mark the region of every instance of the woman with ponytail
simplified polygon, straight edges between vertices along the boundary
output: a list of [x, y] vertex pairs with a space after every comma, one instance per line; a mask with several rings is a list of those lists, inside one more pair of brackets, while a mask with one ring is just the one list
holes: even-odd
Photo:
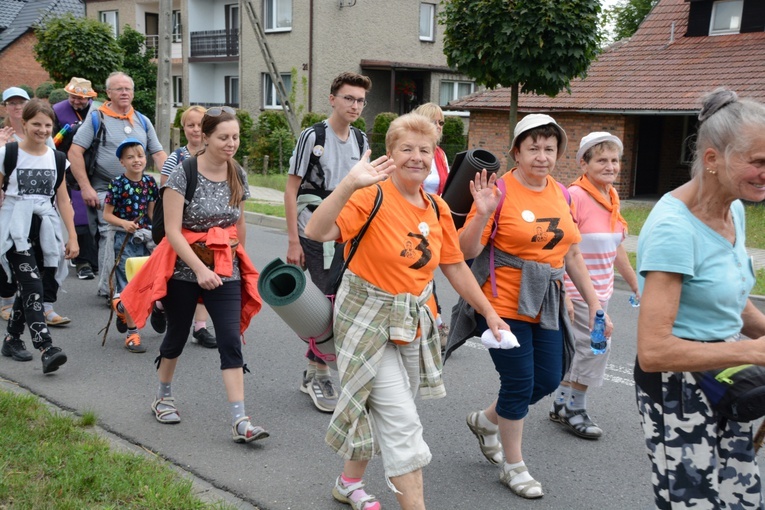
[[249, 194], [245, 173], [233, 158], [239, 146], [239, 124], [234, 110], [228, 107], [216, 107], [208, 109], [202, 120], [203, 148], [189, 163], [197, 167], [197, 185], [190, 202], [183, 205], [188, 183], [183, 165], [176, 167], [163, 189], [164, 217], [166, 235], [143, 268], [121, 293], [124, 306], [140, 327], [145, 323], [154, 301], [161, 298], [167, 318], [167, 330], [156, 361], [159, 378], [159, 389], [151, 408], [160, 423], [173, 424], [181, 420], [172, 395], [171, 384], [178, 359], [186, 343], [197, 303], [201, 299], [205, 303], [216, 332], [222, 375], [230, 407], [233, 440], [242, 443], [265, 438], [269, 435], [262, 427], [253, 425], [245, 413], [243, 373], [247, 370], [242, 357], [241, 337], [261, 305], [257, 290], [257, 272], [245, 251], [246, 230], [242, 205]]

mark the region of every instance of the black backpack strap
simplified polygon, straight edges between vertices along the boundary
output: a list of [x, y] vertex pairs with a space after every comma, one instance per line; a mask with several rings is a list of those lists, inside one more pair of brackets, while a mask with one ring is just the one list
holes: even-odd
[[[315, 190], [325, 190], [324, 177], [324, 172], [321, 166], [320, 160], [321, 156], [315, 154], [312, 146], [308, 167], [301, 183], [301, 188], [306, 182], [312, 185], [314, 189], [305, 191], [311, 193]], [[315, 136], [314, 147], [319, 146], [324, 147], [326, 136], [326, 128], [322, 120], [312, 126]]]
[[431, 193], [426, 193], [426, 195], [435, 211], [438, 220], [440, 220], [440, 210], [434, 198]]
[[185, 160], [181, 163], [185, 173], [187, 184], [184, 199], [185, 200], [184, 209], [189, 204], [192, 199], [198, 183], [198, 166], [196, 156]]
[[376, 183], [377, 191], [373, 207], [368, 218], [358, 233], [349, 242], [350, 249], [347, 257], [346, 257], [343, 269], [342, 274], [349, 264], [357, 249], [360, 242], [373, 219], [379, 210], [383, 200], [383, 195], [382, 190], [379, 184]]
[[362, 158], [364, 154], [364, 135], [361, 130], [354, 127], [355, 126], [350, 126], [351, 132], [355, 135], [359, 148], [359, 157]]
[[2, 191], [6, 191], [10, 176], [16, 168], [18, 157], [18, 149], [19, 151], [18, 142], [10, 142], [5, 145], [5, 155], [3, 163], [5, 177], [4, 178], [2, 186]]

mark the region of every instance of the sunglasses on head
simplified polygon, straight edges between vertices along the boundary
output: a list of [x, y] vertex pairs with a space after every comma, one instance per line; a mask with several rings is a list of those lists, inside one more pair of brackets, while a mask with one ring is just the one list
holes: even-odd
[[231, 115], [235, 116], [236, 112], [233, 108], [226, 106], [222, 106], [218, 107], [212, 107], [206, 110], [206, 116], [215, 117], [219, 116], [224, 112]]

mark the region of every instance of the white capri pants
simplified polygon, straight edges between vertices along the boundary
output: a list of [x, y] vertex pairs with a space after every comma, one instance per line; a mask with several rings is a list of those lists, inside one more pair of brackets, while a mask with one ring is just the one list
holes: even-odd
[[419, 338], [412, 343], [405, 345], [396, 345], [389, 341], [385, 347], [371, 391], [367, 401], [374, 436], [380, 448], [386, 479], [413, 472], [429, 464], [432, 456], [422, 434], [423, 428], [417, 412], [414, 398], [419, 388]]
[[[605, 353], [597, 355], [592, 352], [590, 345], [589, 309], [585, 301], [571, 300], [574, 307], [574, 321], [572, 326], [575, 342], [575, 354], [568, 373], [564, 376], [564, 380], [581, 384], [591, 387], [598, 387], [602, 386], [603, 381], [612, 343], [609, 337], [607, 344], [607, 349]], [[601, 302], [602, 309], [607, 313], [608, 301]]]

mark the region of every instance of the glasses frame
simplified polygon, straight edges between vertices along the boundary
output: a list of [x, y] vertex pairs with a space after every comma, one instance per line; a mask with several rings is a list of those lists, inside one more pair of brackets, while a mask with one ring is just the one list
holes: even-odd
[[363, 108], [368, 105], [368, 101], [364, 98], [356, 98], [352, 96], [348, 95], [341, 96], [333, 96], [344, 101], [345, 105], [350, 107], [356, 104]]
[[212, 117], [216, 117], [220, 116], [224, 112], [236, 117], [236, 110], [228, 106], [217, 106], [215, 107], [211, 107], [206, 110], [205, 115]]

